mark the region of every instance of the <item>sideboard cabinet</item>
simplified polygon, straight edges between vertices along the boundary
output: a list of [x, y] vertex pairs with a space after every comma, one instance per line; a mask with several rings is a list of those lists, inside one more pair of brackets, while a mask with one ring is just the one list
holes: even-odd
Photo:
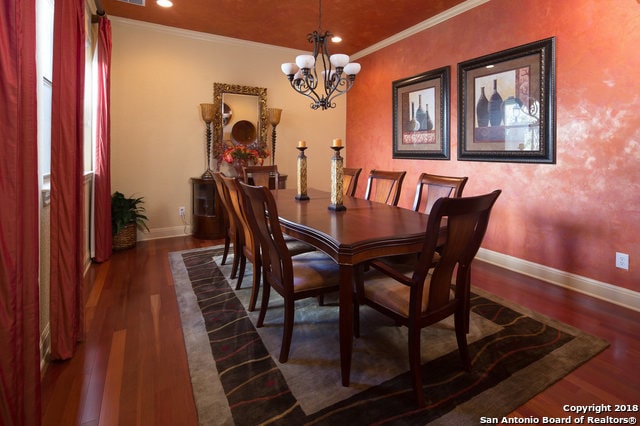
[[223, 207], [216, 188], [215, 181], [211, 179], [191, 178], [192, 186], [192, 207], [193, 211], [192, 230], [194, 237], [201, 239], [214, 239], [223, 238], [225, 234], [225, 224]]

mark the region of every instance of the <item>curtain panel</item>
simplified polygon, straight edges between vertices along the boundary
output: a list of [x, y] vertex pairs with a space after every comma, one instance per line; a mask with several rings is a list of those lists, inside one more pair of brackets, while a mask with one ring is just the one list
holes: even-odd
[[96, 153], [95, 178], [95, 251], [94, 260], [101, 262], [108, 260], [112, 252], [111, 202], [110, 159], [110, 76], [112, 43], [111, 36], [111, 24], [107, 16], [100, 16], [98, 20], [98, 89]]
[[36, 93], [37, 81], [35, 56], [36, 46], [36, 25], [35, 0], [5, 1], [0, 3], [0, 191], [2, 197], [0, 215], [0, 425], [39, 425], [41, 421], [40, 378], [38, 276], [39, 271], [38, 224], [39, 198], [38, 186]]
[[64, 360], [72, 357], [77, 343], [83, 336], [84, 297], [83, 286], [84, 212], [83, 197], [84, 170], [83, 159], [83, 110], [85, 63], [85, 21], [84, 0], [55, 0], [54, 27], [51, 141], [51, 296], [50, 304], [51, 358]]

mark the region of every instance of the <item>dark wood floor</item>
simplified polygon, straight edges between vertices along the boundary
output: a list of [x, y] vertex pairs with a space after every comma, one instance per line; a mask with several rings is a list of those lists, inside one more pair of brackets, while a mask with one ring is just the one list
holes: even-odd
[[[86, 309], [86, 340], [80, 345], [74, 358], [65, 362], [49, 364], [43, 377], [42, 408], [44, 425], [196, 425], [197, 421], [176, 300], [168, 260], [168, 252], [212, 245], [220, 241], [205, 241], [186, 236], [168, 239], [140, 242], [135, 249], [115, 253], [109, 261], [92, 266], [87, 281], [90, 287]], [[606, 404], [640, 404], [640, 313], [632, 311], [477, 261], [473, 269], [473, 284], [522, 305], [606, 339], [612, 344], [608, 349], [531, 400], [511, 415], [524, 417], [565, 417], [573, 413], [563, 411], [564, 404], [577, 405]], [[609, 413], [618, 418], [623, 413]]]

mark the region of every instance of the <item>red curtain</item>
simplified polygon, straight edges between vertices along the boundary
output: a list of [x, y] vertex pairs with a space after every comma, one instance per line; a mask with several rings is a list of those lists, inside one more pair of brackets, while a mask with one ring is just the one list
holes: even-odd
[[84, 215], [83, 118], [83, 107], [85, 64], [85, 25], [84, 0], [56, 0], [54, 14], [53, 79], [52, 87], [51, 186], [51, 297], [50, 303], [51, 359], [68, 359], [73, 355], [77, 342], [83, 336], [83, 283]]
[[0, 425], [40, 425], [39, 309], [38, 278], [39, 265], [38, 230], [38, 211], [37, 128], [36, 92], [37, 82], [35, 57], [36, 45], [36, 20], [34, 0], [4, 1], [0, 3], [0, 253]]
[[112, 250], [111, 206], [110, 157], [110, 74], [112, 42], [111, 37], [111, 24], [107, 17], [99, 17], [98, 25], [99, 29], [98, 38], [98, 93], [97, 116], [96, 158], [95, 175], [95, 249], [94, 260], [101, 262], [106, 261], [111, 256]]

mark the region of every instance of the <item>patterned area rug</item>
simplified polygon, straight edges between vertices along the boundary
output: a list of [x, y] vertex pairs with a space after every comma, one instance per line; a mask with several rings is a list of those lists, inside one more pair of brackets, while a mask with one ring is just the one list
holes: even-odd
[[361, 337], [354, 340], [350, 387], [342, 387], [340, 377], [337, 300], [328, 298], [322, 307], [313, 299], [297, 302], [293, 339], [289, 361], [283, 365], [277, 361], [282, 334], [282, 299], [276, 294], [272, 296], [264, 328], [256, 329], [257, 312], [246, 312], [252, 273], [249, 265], [241, 290], [235, 290], [235, 280], [229, 280], [231, 260], [220, 266], [222, 247], [213, 247], [169, 254], [179, 304], [192, 382], [200, 424], [210, 425], [305, 424], [331, 425], [340, 424], [363, 425], [404, 424], [478, 424], [480, 417], [503, 417], [607, 347], [607, 342], [508, 302], [478, 289], [473, 289], [469, 349], [472, 360], [472, 372], [462, 370], [451, 322], [445, 321], [423, 331], [423, 375], [426, 407], [420, 410], [415, 406], [408, 369], [406, 329], [395, 325], [380, 314], [363, 306], [361, 310]]

